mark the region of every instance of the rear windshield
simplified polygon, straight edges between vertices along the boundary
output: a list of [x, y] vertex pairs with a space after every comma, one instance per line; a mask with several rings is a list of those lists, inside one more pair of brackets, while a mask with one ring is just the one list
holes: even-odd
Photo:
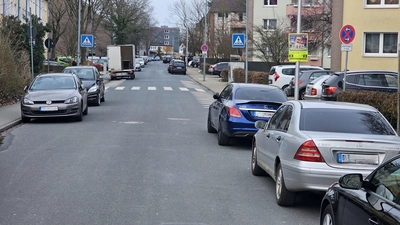
[[185, 63], [183, 62], [174, 62], [175, 67], [176, 66], [179, 66], [184, 67], [185, 65]]
[[335, 82], [339, 77], [339, 74], [334, 74], [330, 76], [325, 82], [325, 84], [331, 84]]
[[286, 96], [281, 90], [277, 89], [267, 90], [251, 88], [240, 88], [236, 90], [235, 99], [238, 100], [258, 100], [262, 101], [279, 102], [283, 102], [287, 101], [287, 97]]
[[395, 133], [392, 127], [379, 112], [367, 111], [338, 109], [303, 109], [300, 118], [300, 130], [323, 132], [332, 132], [347, 133], [362, 134], [395, 135]]

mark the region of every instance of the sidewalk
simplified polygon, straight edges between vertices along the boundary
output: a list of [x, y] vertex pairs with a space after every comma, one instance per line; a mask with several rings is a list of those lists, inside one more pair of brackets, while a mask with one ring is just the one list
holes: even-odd
[[[221, 78], [215, 75], [205, 74], [204, 77], [202, 71], [197, 68], [188, 68], [187, 75], [191, 77], [194, 81], [198, 83], [214, 93], [217, 92], [221, 92], [225, 86], [226, 86], [227, 82], [221, 82], [220, 80]], [[22, 122], [20, 116], [20, 103], [16, 103], [16, 104], [0, 107], [0, 133]]]

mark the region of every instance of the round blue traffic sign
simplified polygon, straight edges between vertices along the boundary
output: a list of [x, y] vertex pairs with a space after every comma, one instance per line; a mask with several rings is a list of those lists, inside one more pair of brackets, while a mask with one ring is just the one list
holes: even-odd
[[341, 42], [345, 44], [349, 44], [354, 40], [356, 32], [355, 31], [354, 27], [350, 25], [346, 25], [342, 27], [339, 33], [339, 35]]
[[204, 43], [201, 47], [201, 50], [204, 52], [208, 51], [208, 46], [205, 44]]

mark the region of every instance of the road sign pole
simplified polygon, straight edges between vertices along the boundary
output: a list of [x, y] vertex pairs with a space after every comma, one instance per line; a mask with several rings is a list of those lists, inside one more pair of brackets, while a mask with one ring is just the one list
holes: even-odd
[[343, 91], [345, 91], [346, 80], [347, 72], [348, 57], [348, 51], [346, 51], [345, 64], [344, 72], [343, 87]]

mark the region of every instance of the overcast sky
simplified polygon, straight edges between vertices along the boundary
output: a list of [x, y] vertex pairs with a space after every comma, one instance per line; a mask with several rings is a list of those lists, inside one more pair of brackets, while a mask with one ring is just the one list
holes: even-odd
[[171, 13], [169, 9], [174, 3], [180, 1], [178, 0], [151, 0], [151, 4], [154, 8], [153, 16], [157, 21], [157, 26], [161, 26], [166, 25], [170, 27], [176, 27], [176, 22], [172, 17]]

